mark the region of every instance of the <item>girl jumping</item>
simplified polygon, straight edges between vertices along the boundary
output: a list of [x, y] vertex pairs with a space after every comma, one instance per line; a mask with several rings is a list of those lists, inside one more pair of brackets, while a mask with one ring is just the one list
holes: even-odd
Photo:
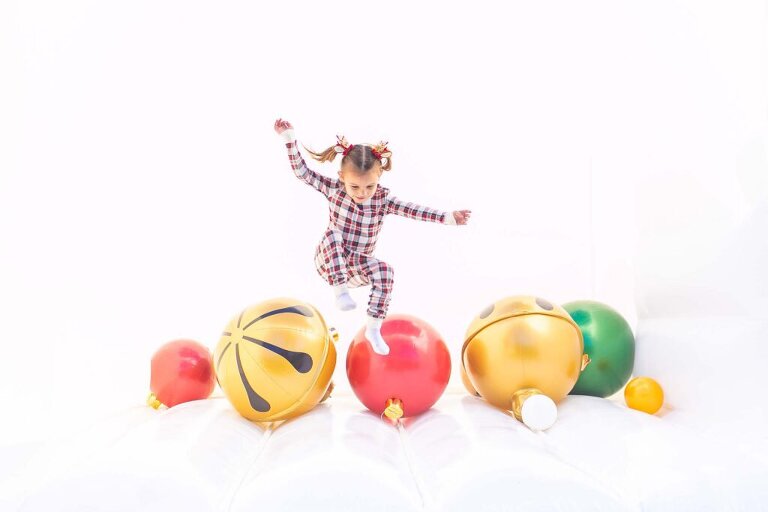
[[292, 124], [279, 118], [274, 125], [275, 130], [285, 141], [292, 170], [297, 177], [323, 194], [329, 201], [329, 224], [315, 252], [315, 265], [319, 275], [334, 288], [336, 306], [345, 311], [357, 307], [347, 289], [371, 284], [365, 336], [376, 353], [383, 355], [389, 354], [389, 347], [381, 336], [380, 327], [387, 313], [393, 284], [393, 268], [373, 255], [385, 214], [394, 214], [413, 219], [452, 225], [465, 225], [469, 219], [471, 210], [445, 212], [399, 200], [386, 188], [377, 186], [382, 173], [391, 169], [391, 153], [383, 142], [377, 145], [349, 144], [344, 137], [337, 137], [336, 144], [319, 153], [307, 150], [318, 162], [333, 161], [338, 154], [343, 155], [337, 180], [319, 174], [308, 168], [298, 149]]

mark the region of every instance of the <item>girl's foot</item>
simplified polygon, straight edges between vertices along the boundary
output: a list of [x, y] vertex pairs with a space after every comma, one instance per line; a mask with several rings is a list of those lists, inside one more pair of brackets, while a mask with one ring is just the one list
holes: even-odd
[[356, 308], [356, 304], [349, 294], [350, 293], [344, 293], [336, 297], [336, 303], [337, 307], [343, 311], [348, 311]]
[[379, 319], [372, 317], [368, 317], [368, 321], [365, 333], [365, 337], [369, 342], [376, 353], [380, 355], [388, 355], [390, 350], [389, 347], [381, 335], [380, 329], [383, 319]]
[[356, 308], [356, 304], [350, 295], [345, 285], [334, 286], [334, 290], [336, 298], [336, 306], [343, 311], [348, 311]]

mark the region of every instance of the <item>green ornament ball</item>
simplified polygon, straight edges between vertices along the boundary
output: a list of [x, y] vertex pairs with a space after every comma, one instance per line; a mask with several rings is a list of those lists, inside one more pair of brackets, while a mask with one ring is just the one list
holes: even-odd
[[570, 302], [563, 306], [580, 328], [584, 338], [584, 353], [589, 355], [591, 362], [581, 374], [570, 394], [575, 395], [587, 395], [601, 397], [608, 397], [621, 389], [628, 381], [632, 374], [635, 354], [635, 340], [631, 328], [627, 322], [619, 313], [609, 306], [599, 302], [582, 300]]

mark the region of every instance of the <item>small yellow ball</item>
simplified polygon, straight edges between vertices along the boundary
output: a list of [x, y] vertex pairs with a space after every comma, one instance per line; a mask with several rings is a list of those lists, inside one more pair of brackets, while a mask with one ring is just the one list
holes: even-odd
[[654, 379], [647, 377], [638, 377], [631, 380], [626, 386], [624, 391], [625, 401], [630, 408], [652, 414], [656, 413], [661, 407], [664, 401], [664, 394], [662, 388]]

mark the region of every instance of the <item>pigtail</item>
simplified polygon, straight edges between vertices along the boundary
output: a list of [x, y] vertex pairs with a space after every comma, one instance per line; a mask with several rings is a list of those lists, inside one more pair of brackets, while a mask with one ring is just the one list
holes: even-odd
[[325, 150], [318, 153], [311, 150], [302, 144], [307, 152], [316, 160], [323, 162], [329, 161], [330, 162], [334, 161], [337, 155], [336, 146], [330, 146]]
[[[337, 143], [320, 153], [313, 152], [308, 147], [304, 146], [307, 151], [311, 154], [313, 158], [321, 162], [329, 161], [332, 162], [335, 158], [337, 153], [341, 153], [345, 157], [355, 147], [348, 143], [345, 137], [337, 135]], [[342, 160], [343, 165], [344, 160]]]
[[382, 171], [390, 171], [391, 169], [391, 155], [390, 157], [386, 157], [382, 159], [382, 165], [381, 167]]
[[391, 171], [391, 161], [392, 153], [387, 146], [388, 142], [382, 141], [377, 144], [372, 146], [372, 152], [375, 157], [381, 161], [381, 167], [383, 171]]

